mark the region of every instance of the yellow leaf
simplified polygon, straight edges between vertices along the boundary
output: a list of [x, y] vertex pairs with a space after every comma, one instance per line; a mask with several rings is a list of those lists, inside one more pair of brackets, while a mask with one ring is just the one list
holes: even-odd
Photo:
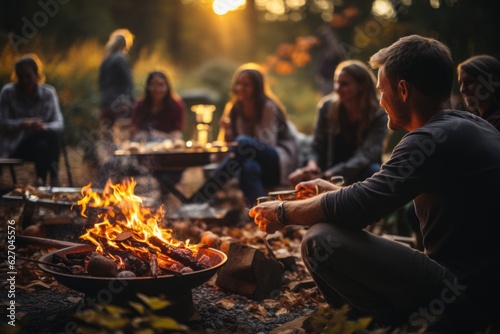
[[76, 318], [81, 320], [87, 323], [91, 323], [94, 319], [96, 315], [96, 313], [95, 311], [91, 309], [86, 309], [88, 310], [83, 310], [75, 313], [74, 315]]
[[145, 313], [145, 309], [143, 305], [139, 303], [133, 302], [129, 302], [129, 306], [130, 304], [139, 314], [143, 315]]
[[137, 330], [133, 333], [138, 334], [154, 334], [154, 331], [151, 329], [139, 329], [141, 330]]
[[187, 327], [183, 326], [173, 319], [168, 317], [164, 317], [152, 316], [150, 318], [151, 322], [151, 326], [156, 329], [172, 330], [185, 331], [187, 330]]
[[148, 306], [153, 310], [160, 310], [172, 304], [168, 301], [162, 298], [154, 297], [149, 297], [143, 294], [138, 293], [137, 296]]
[[127, 319], [103, 317], [99, 320], [99, 324], [107, 328], [112, 329], [120, 329], [125, 327], [129, 321], [128, 319]]
[[126, 309], [112, 305], [106, 305], [104, 306], [107, 312], [111, 315], [120, 315], [128, 313], [128, 312]]

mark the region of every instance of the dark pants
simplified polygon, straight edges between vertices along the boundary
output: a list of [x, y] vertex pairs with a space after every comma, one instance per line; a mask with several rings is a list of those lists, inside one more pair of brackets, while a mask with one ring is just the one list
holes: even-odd
[[265, 195], [265, 187], [275, 186], [280, 184], [280, 172], [279, 157], [275, 149], [249, 136], [239, 136], [235, 139], [238, 145], [232, 149], [227, 158], [220, 163], [213, 175], [219, 174], [225, 171], [229, 172], [238, 178], [240, 187], [246, 198], [251, 206], [255, 204], [257, 198]]
[[60, 133], [52, 130], [45, 130], [30, 135], [25, 138], [11, 157], [18, 158], [29, 161], [34, 161], [37, 178], [41, 178], [45, 184], [48, 172], [52, 179], [58, 178], [59, 166], [59, 159], [61, 147]]
[[306, 266], [328, 303], [334, 307], [339, 307], [345, 303], [349, 304], [353, 310], [372, 317], [379, 323], [385, 326], [406, 326], [415, 330], [422, 329], [446, 323], [452, 325], [454, 333], [460, 330], [469, 330], [487, 322], [467, 296], [465, 286], [460, 284], [453, 273], [421, 252], [362, 230], [351, 230], [328, 223], [319, 223], [309, 229], [302, 242], [302, 256]]
[[372, 163], [364, 169], [359, 172], [358, 174], [351, 177], [346, 177], [346, 185], [348, 185], [359, 181], [363, 181], [368, 178], [375, 174], [375, 173], [380, 171], [381, 165], [380, 163]]

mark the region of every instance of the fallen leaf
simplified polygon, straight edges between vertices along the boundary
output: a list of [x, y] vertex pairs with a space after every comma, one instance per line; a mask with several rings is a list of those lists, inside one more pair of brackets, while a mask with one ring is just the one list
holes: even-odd
[[70, 302], [72, 303], [76, 303], [75, 304], [80, 302], [80, 301], [84, 299], [82, 297], [78, 297], [70, 296], [66, 299]]
[[235, 301], [231, 299], [227, 298], [229, 299], [221, 299], [219, 300], [215, 303], [218, 308], [226, 310], [231, 310], [235, 305]]
[[250, 304], [247, 308], [246, 310], [251, 313], [255, 313], [260, 315], [263, 316], [267, 316], [268, 312], [266, 308], [262, 305], [252, 304]]
[[287, 314], [290, 312], [287, 309], [283, 308], [279, 309], [275, 314], [276, 316], [285, 315], [283, 314]]

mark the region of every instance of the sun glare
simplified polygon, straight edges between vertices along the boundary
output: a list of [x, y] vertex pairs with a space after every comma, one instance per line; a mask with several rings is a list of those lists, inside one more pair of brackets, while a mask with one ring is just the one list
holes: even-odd
[[220, 15], [224, 15], [228, 13], [229, 11], [233, 11], [240, 8], [244, 6], [246, 2], [246, 0], [214, 0], [213, 3], [212, 7], [215, 14]]
[[396, 13], [392, 4], [387, 0], [377, 0], [373, 2], [372, 7], [372, 11], [376, 16], [381, 17], [387, 19], [391, 19], [395, 17]]

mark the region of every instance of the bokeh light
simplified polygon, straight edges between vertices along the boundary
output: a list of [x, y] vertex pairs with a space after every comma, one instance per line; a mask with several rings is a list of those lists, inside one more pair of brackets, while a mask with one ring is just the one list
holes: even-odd
[[214, 13], [218, 15], [224, 15], [231, 11], [233, 11], [241, 8], [245, 6], [246, 2], [246, 0], [214, 0], [212, 6]]
[[395, 17], [396, 13], [393, 6], [391, 2], [387, 0], [375, 0], [372, 5], [372, 10], [373, 14], [379, 17], [381, 17], [385, 19], [391, 19]]

